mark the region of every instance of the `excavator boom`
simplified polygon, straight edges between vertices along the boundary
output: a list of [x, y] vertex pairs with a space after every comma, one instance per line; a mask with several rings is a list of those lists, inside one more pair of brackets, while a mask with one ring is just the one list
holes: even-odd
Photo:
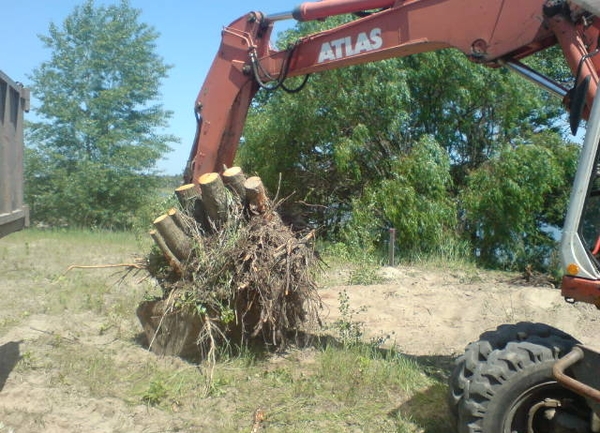
[[[588, 57], [596, 48], [598, 37], [597, 19], [572, 21], [564, 12], [564, 7], [548, 6], [543, 0], [410, 0], [393, 2], [389, 0], [325, 0], [300, 4], [291, 12], [269, 16], [259, 12], [250, 12], [223, 29], [221, 45], [195, 103], [198, 126], [185, 174], [186, 181], [192, 182], [205, 172], [219, 171], [232, 164], [251, 100], [261, 86], [275, 88], [282, 86], [286, 78], [324, 71], [352, 65], [447, 48], [458, 49], [475, 62], [494, 67], [509, 63], [515, 65], [517, 60], [559, 43], [575, 76], [590, 77], [584, 112], [588, 113], [597, 87], [598, 77], [595, 57]], [[359, 13], [366, 10], [374, 11], [343, 25], [299, 39], [286, 50], [273, 50], [269, 43], [274, 23], [281, 18], [292, 17], [302, 22], [347, 13]]]

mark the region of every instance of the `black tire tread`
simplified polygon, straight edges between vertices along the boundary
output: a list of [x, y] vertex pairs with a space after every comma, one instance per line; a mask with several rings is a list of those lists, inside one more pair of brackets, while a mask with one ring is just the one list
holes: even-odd
[[572, 336], [556, 328], [542, 323], [526, 322], [521, 323], [500, 325], [496, 330], [485, 332], [479, 336], [479, 340], [468, 344], [463, 354], [456, 359], [454, 368], [449, 379], [448, 405], [452, 413], [458, 417], [459, 408], [465, 392], [477, 368], [481, 363], [485, 363], [494, 351], [504, 349], [510, 342], [527, 341], [543, 341], [551, 336], [577, 342]]
[[488, 405], [512, 378], [519, 379], [519, 373], [537, 364], [552, 363], [557, 359], [559, 354], [563, 354], [571, 348], [574, 341], [555, 338], [550, 337], [551, 347], [529, 342], [519, 342], [509, 343], [505, 349], [495, 351], [488, 359], [486, 363], [481, 363], [470, 381], [461, 405], [459, 407], [459, 433], [488, 433], [482, 428], [483, 419], [488, 413]]
[[449, 403], [451, 411], [459, 418], [459, 433], [491, 433], [481, 429], [491, 401], [497, 396], [512, 379], [519, 380], [517, 374], [537, 364], [551, 363], [568, 352], [578, 341], [564, 332], [545, 324], [526, 322], [521, 322], [513, 325], [503, 325], [494, 331], [483, 333], [478, 341], [468, 345], [464, 354], [458, 358], [450, 378]]

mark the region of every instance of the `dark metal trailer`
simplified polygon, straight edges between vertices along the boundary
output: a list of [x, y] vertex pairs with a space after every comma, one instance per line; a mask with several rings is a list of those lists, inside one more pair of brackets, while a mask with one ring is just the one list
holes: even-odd
[[20, 84], [13, 81], [0, 70], [0, 238], [29, 225], [29, 211], [27, 206], [24, 202], [24, 179], [23, 156], [24, 149], [23, 124], [23, 113], [29, 111], [30, 99], [30, 92]]

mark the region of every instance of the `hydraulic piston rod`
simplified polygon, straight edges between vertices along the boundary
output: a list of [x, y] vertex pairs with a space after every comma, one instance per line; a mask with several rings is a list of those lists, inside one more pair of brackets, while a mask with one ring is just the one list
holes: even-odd
[[293, 12], [293, 18], [299, 21], [308, 21], [321, 19], [332, 16], [375, 9], [388, 8], [394, 6], [395, 0], [323, 0], [318, 2], [305, 2], [296, 7]]
[[294, 19], [292, 10], [287, 12], [283, 12], [271, 14], [267, 15], [267, 20], [273, 22]]
[[502, 60], [499, 62], [531, 82], [557, 96], [564, 98], [569, 91], [556, 82], [545, 76], [528, 67], [522, 63], [514, 60]]

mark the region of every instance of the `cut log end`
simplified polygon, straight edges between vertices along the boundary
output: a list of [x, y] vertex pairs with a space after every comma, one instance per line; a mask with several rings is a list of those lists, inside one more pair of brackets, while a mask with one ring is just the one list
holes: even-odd
[[253, 210], [259, 213], [264, 213], [267, 209], [269, 204], [263, 184], [261, 178], [256, 176], [254, 176], [249, 178], [245, 181], [244, 186], [246, 194], [246, 198], [249, 204]]
[[245, 175], [240, 167], [231, 167], [222, 174], [223, 182], [233, 193], [241, 202], [245, 202], [245, 194], [244, 183], [246, 179]]
[[226, 188], [219, 174], [214, 172], [202, 175], [199, 179], [199, 183], [203, 198], [204, 207], [208, 216], [212, 222], [218, 229], [227, 219], [227, 202], [227, 193]]
[[210, 173], [208, 173], [204, 174], [199, 177], [198, 182], [201, 185], [207, 185], [211, 184], [216, 181], [220, 180], [220, 177], [218, 173], [214, 172]]
[[235, 166], [237, 167], [232, 167], [225, 170], [222, 175], [224, 179], [232, 178], [238, 176], [243, 173], [241, 167]]
[[191, 183], [193, 184], [185, 184], [180, 186], [175, 189], [175, 193], [178, 194], [186, 194], [191, 191], [193, 192], [197, 192], [197, 188], [196, 188], [195, 184]]
[[162, 215], [161, 215], [154, 220], [153, 223], [155, 226], [158, 225], [162, 224], [165, 219], [170, 217], [169, 216], [168, 214], [164, 214]]
[[244, 185], [248, 190], [252, 190], [257, 191], [261, 189], [262, 189], [264, 193], [264, 187], [261, 178], [257, 176], [252, 176], [247, 179]]

